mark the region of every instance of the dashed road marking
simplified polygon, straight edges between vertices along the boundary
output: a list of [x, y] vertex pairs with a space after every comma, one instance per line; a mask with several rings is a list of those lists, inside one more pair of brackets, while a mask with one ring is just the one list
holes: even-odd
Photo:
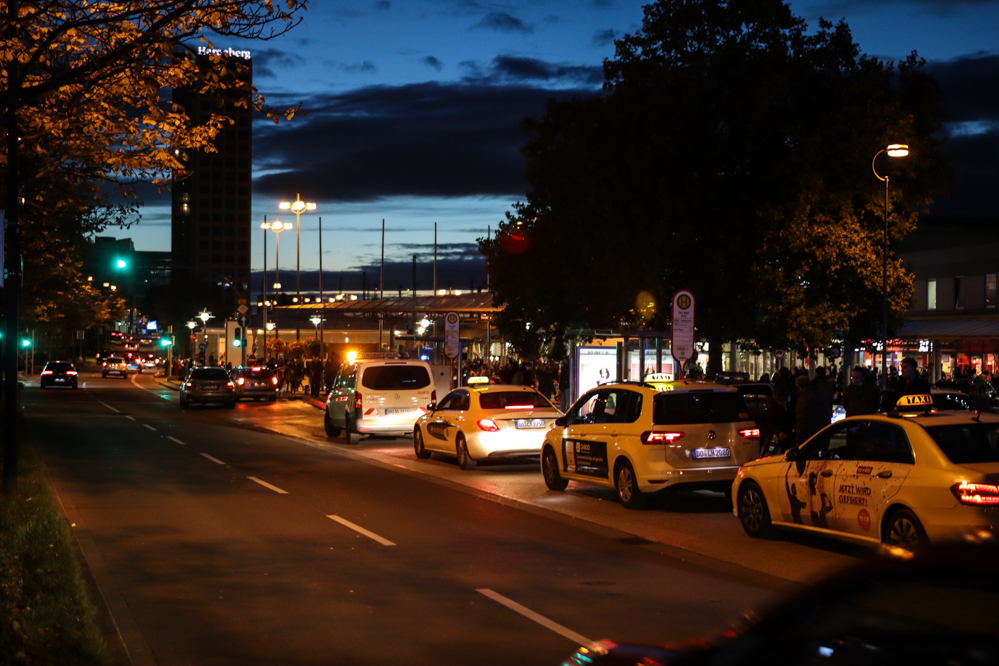
[[226, 463], [206, 453], [201, 452], [200, 455], [211, 461], [216, 463], [220, 465], [225, 465]]
[[95, 399], [95, 400], [112, 411], [116, 413], [121, 413], [120, 411], [112, 407], [106, 403], [96, 398]]
[[148, 424], [143, 424], [144, 426], [145, 427], [151, 430], [155, 431], [158, 430], [154, 427]]
[[133, 417], [129, 415], [126, 415], [126, 418], [134, 422], [137, 420]]
[[279, 488], [259, 479], [251, 476], [247, 478], [267, 488], [272, 490], [277, 493], [282, 494], [289, 494], [284, 490]]
[[334, 515], [328, 515], [327, 517], [359, 533], [372, 539], [385, 546], [395, 546], [396, 544], [376, 534], [338, 516]]
[[573, 641], [579, 645], [588, 645], [591, 640], [575, 632], [498, 593], [490, 589], [477, 589], [476, 591], [510, 609], [539, 624]]
[[167, 436], [167, 440], [168, 439], [180, 445], [187, 445], [182, 441], [176, 438], [171, 436]]

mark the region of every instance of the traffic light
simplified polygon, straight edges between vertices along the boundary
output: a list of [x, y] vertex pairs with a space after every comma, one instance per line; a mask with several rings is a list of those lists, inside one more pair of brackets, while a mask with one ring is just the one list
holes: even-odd
[[117, 258], [115, 262], [115, 267], [119, 269], [123, 269], [127, 268], [128, 264], [126, 260], [121, 258]]
[[32, 343], [30, 339], [25, 338], [21, 340], [21, 343], [22, 347], [26, 348], [30, 347]]
[[163, 347], [168, 347], [172, 345], [174, 340], [170, 337], [161, 337], [160, 340], [160, 346]]
[[233, 337], [232, 345], [235, 347], [240, 347], [242, 344], [242, 327], [235, 327]]

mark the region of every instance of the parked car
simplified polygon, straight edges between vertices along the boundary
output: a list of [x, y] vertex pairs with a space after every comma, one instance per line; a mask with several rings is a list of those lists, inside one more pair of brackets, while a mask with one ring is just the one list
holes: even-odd
[[721, 384], [688, 380], [667, 382], [656, 389], [645, 383], [618, 383], [599, 386], [581, 396], [547, 434], [541, 455], [541, 469], [547, 488], [562, 491], [570, 480], [616, 488], [621, 504], [627, 508], [641, 508], [648, 495], [677, 487], [690, 489], [705, 488], [727, 493], [741, 465], [758, 457], [760, 448], [760, 430], [752, 418], [743, 398], [734, 388]]
[[433, 451], [455, 456], [460, 467], [466, 471], [474, 468], [478, 460], [539, 455], [547, 431], [561, 414], [548, 400], [533, 388], [523, 386], [478, 384], [453, 390], [438, 404], [427, 405], [430, 411], [417, 420], [413, 432], [414, 447], [417, 458], [428, 459]]
[[67, 386], [77, 390], [78, 387], [78, 373], [73, 363], [64, 361], [49, 361], [44, 367], [40, 374], [39, 385], [41, 389], [57, 386]]
[[180, 396], [180, 405], [183, 410], [198, 403], [209, 404], [215, 403], [230, 408], [235, 408], [235, 388], [225, 369], [221, 367], [198, 367], [192, 369], [181, 385]]

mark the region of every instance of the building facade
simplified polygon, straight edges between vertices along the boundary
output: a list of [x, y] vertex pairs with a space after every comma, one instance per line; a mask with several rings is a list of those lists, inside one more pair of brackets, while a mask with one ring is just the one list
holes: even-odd
[[[214, 113], [226, 116], [234, 122], [224, 124], [215, 141], [216, 152], [180, 153], [178, 157], [189, 174], [185, 178], [176, 173], [172, 185], [172, 268], [175, 275], [185, 274], [208, 283], [227, 285], [224, 297], [226, 310], [235, 310], [249, 292], [251, 265], [251, 221], [252, 105], [238, 106], [234, 102], [248, 100], [252, 83], [252, 62], [247, 51], [227, 50], [217, 52], [229, 64], [227, 69], [239, 71], [240, 86], [223, 94], [202, 94], [195, 87], [174, 89], [173, 101], [186, 110], [193, 124], [204, 124]], [[210, 56], [198, 55], [198, 63], [200, 72], [209, 72], [212, 66]]]

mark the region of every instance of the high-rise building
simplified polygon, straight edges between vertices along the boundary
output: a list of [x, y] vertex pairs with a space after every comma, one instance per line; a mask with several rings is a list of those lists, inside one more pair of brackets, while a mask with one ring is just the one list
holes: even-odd
[[[172, 187], [172, 270], [178, 279], [185, 274], [203, 281], [226, 286], [224, 303], [227, 310], [235, 310], [249, 295], [251, 264], [251, 220], [252, 106], [248, 104], [237, 106], [236, 101], [248, 101], [252, 84], [252, 62], [249, 52], [224, 49], [211, 52], [222, 57], [229, 71], [238, 71], [240, 87], [221, 94], [199, 92], [197, 85], [174, 89], [173, 102], [186, 110], [193, 124], [204, 124], [214, 112], [231, 118], [234, 122], [223, 126], [215, 141], [216, 152], [203, 151], [182, 153], [177, 156], [190, 174], [182, 179], [175, 174]], [[200, 72], [211, 72], [212, 62], [203, 47], [197, 57]]]

